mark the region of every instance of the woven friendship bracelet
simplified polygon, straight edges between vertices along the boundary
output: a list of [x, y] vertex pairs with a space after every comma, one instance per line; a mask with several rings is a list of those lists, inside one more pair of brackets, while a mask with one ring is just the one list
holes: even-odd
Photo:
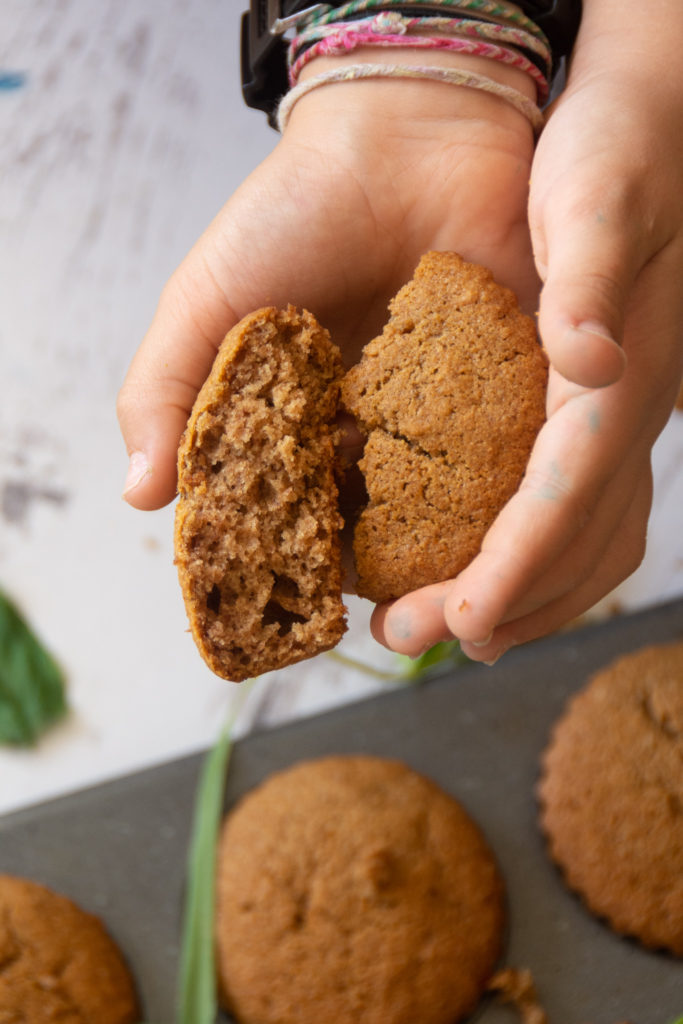
[[480, 74], [465, 71], [461, 69], [397, 64], [356, 64], [328, 71], [295, 86], [282, 100], [278, 108], [277, 123], [280, 132], [284, 131], [295, 104], [304, 96], [314, 90], [328, 84], [378, 78], [426, 79], [480, 90], [504, 100], [513, 106], [529, 120], [535, 132], [539, 133], [544, 123], [543, 114], [536, 104], [519, 91]]
[[[499, 21], [506, 25], [517, 26], [547, 43], [545, 35], [540, 28], [515, 5], [504, 0], [436, 0], [438, 7], [465, 12], [475, 12], [481, 17]], [[406, 7], [434, 6], [435, 0], [351, 0], [340, 7], [331, 7], [327, 5], [317, 5], [308, 13], [302, 12], [302, 18], [292, 19], [294, 25], [303, 22], [309, 25], [327, 24], [333, 21], [342, 21], [357, 13], [382, 9], [398, 9]], [[288, 18], [286, 22], [276, 23], [273, 29], [283, 31], [290, 27]]]
[[546, 77], [550, 76], [552, 68], [552, 56], [548, 43], [520, 28], [494, 22], [480, 21], [470, 17], [453, 17], [434, 15], [407, 17], [394, 10], [386, 10], [368, 18], [362, 18], [351, 21], [344, 20], [334, 21], [324, 25], [318, 24], [302, 28], [292, 40], [289, 49], [289, 66], [295, 62], [304, 48], [339, 29], [374, 32], [379, 34], [391, 32], [405, 34], [421, 32], [452, 35], [482, 39], [501, 44], [510, 44], [535, 56], [545, 67]]
[[547, 80], [534, 64], [517, 51], [481, 40], [447, 37], [391, 35], [354, 31], [341, 28], [337, 31], [329, 34], [303, 52], [290, 69], [290, 86], [295, 87], [300, 72], [307, 63], [319, 56], [336, 56], [348, 53], [361, 46], [395, 47], [417, 49], [442, 49], [495, 60], [517, 68], [531, 77], [537, 86], [539, 102], [544, 102], [548, 99], [549, 88]]

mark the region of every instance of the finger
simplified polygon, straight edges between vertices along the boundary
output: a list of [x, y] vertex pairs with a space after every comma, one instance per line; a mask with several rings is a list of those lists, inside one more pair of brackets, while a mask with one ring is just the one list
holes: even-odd
[[117, 408], [119, 423], [130, 459], [123, 497], [138, 509], [156, 509], [173, 499], [176, 489], [176, 464], [178, 444], [197, 393], [210, 369], [222, 338], [237, 318], [211, 265], [209, 239], [202, 239], [166, 285], [151, 325], [129, 369], [118, 397]]
[[645, 532], [643, 528], [651, 505], [652, 495], [651, 478], [645, 478], [635, 494], [631, 505], [618, 530], [613, 533], [603, 555], [592, 574], [582, 584], [556, 600], [527, 615], [501, 625], [494, 631], [485, 645], [475, 645], [461, 640], [462, 651], [472, 659], [492, 664], [512, 647], [531, 641], [561, 628], [593, 607], [635, 571], [641, 563], [645, 553]]
[[553, 193], [537, 201], [533, 194], [530, 204], [530, 226], [539, 272], [544, 282], [539, 306], [539, 331], [549, 358], [555, 369], [567, 379], [587, 387], [603, 387], [621, 379], [627, 359], [621, 344], [626, 311], [634, 281], [651, 252], [652, 240], [645, 238], [640, 218], [635, 216], [629, 196], [603, 182], [578, 186], [559, 197]]
[[[580, 392], [555, 411], [539, 433], [521, 487], [504, 508], [484, 538], [479, 556], [451, 582], [444, 597], [443, 620], [452, 634], [465, 641], [482, 643], [531, 589], [537, 580], [551, 569], [588, 524], [604, 492], [614, 475], [614, 465], [620, 466], [636, 443], [645, 445], [651, 438], [643, 436], [637, 443], [637, 435], [645, 433], [639, 411], [643, 401], [638, 375], [633, 375], [613, 389]], [[410, 646], [416, 649], [428, 640], [420, 598], [409, 595], [387, 611], [382, 628], [391, 645], [398, 641], [399, 626], [394, 627], [394, 617], [401, 617], [400, 630], [407, 638], [411, 613], [417, 619], [410, 628]], [[620, 403], [630, 403], [632, 416], [624, 417]], [[569, 391], [577, 391], [574, 385], [566, 385]]]
[[[644, 466], [640, 482], [632, 481], [635, 490], [649, 479], [649, 450], [667, 419], [673, 399], [680, 357], [677, 343], [680, 314], [679, 278], [661, 256], [650, 261], [633, 292], [635, 305], [629, 316], [628, 337], [632, 359], [620, 383], [598, 391], [580, 391], [577, 385], [566, 384], [551, 370], [551, 387], [555, 408], [543, 429], [530, 460], [530, 474], [485, 538], [483, 554], [455, 580], [443, 614], [452, 631], [464, 642], [480, 640], [512, 616], [519, 616], [526, 596], [533, 593], [536, 581], [550, 580], [559, 567], [571, 581], [572, 548], [581, 562], [580, 541], [591, 532], [586, 528], [616, 496], [627, 464]], [[561, 605], [562, 595], [549, 587], [547, 596], [563, 614], [572, 615], [590, 606]], [[611, 585], [622, 581], [632, 560], [624, 549], [621, 575], [612, 575]], [[596, 591], [578, 584], [572, 593], [592, 598]], [[548, 629], [561, 624], [556, 613], [548, 617]], [[631, 539], [637, 550], [646, 526], [643, 518], [640, 538]], [[603, 564], [606, 556], [596, 549], [595, 556]], [[649, 508], [646, 490], [641, 508]], [[543, 504], [543, 494], [552, 499]], [[560, 543], [564, 532], [567, 544]]]
[[584, 529], [611, 468], [608, 453], [615, 451], [608, 435], [599, 446], [594, 436], [600, 417], [596, 409], [603, 405], [606, 392], [583, 392], [560, 407], [539, 432], [521, 488], [505, 506], [485, 536], [480, 553], [454, 580], [408, 594], [386, 609], [377, 630], [391, 648], [414, 655], [446, 627], [452, 635], [469, 642], [484, 643], [508, 612], [527, 592], [537, 577], [553, 564], [578, 533]]
[[549, 571], [577, 536], [585, 530], [613, 472], [613, 465], [628, 449], [631, 438], [619, 436], [604, 407], [609, 404], [596, 397], [607, 393], [588, 392], [562, 406], [550, 419], [539, 435], [520, 489], [502, 510], [484, 538], [480, 553], [456, 579], [445, 603], [444, 617], [451, 631], [462, 640], [482, 642], [525, 595], [540, 575]]
[[[552, 564], [538, 574], [515, 602], [508, 607], [501, 622], [511, 621], [528, 615], [545, 605], [554, 603], [566, 594], [576, 590], [591, 576], [611, 545], [612, 538], [631, 508], [634, 496], [645, 483], [651, 489], [650, 448], [645, 442], [631, 451], [605, 487], [585, 526], [564, 549]], [[641, 535], [646, 537], [648, 505], [641, 523]], [[630, 565], [629, 551], [624, 550], [624, 561]]]
[[444, 601], [452, 581], [448, 581], [423, 588], [393, 602], [377, 606], [371, 617], [370, 626], [372, 634], [377, 642], [400, 654], [417, 657], [439, 642], [453, 639], [453, 635], [445, 622], [443, 613]]
[[651, 469], [647, 459], [646, 464], [638, 466], [619, 476], [607, 487], [585, 529], [581, 531], [553, 563], [537, 576], [520, 598], [509, 606], [501, 621], [501, 625], [529, 616], [547, 606], [555, 605], [565, 596], [577, 593], [594, 574], [597, 566], [610, 558], [614, 536], [621, 528], [622, 523], [630, 513], [635, 495], [642, 491], [643, 499], [641, 504], [642, 514], [638, 544], [632, 543], [618, 551], [621, 574], [619, 582], [628, 576], [639, 564], [646, 535], [651, 496]]
[[[576, 400], [564, 405], [545, 426], [538, 438], [521, 488], [501, 512], [485, 537], [480, 552], [471, 564], [454, 579], [412, 592], [383, 609], [375, 620], [376, 638], [393, 649], [413, 656], [446, 635], [485, 645], [495, 628], [504, 618], [509, 608], [526, 595], [534, 580], [551, 566], [587, 523], [591, 510], [579, 496], [578, 484], [572, 482], [570, 464], [586, 450], [585, 444], [573, 449], [575, 439], [580, 441]], [[594, 493], [599, 493], [600, 482], [595, 480]], [[587, 392], [587, 400], [592, 402], [592, 394]]]
[[[549, 606], [548, 619], [554, 629], [566, 622], [562, 600], [593, 592], [585, 587], [586, 581], [592, 581], [598, 566], [605, 563], [615, 566], [610, 581], [610, 589], [629, 575], [641, 562], [652, 493], [652, 479], [649, 461], [645, 456], [645, 465], [638, 459], [633, 470], [606, 489], [598, 509], [575, 539], [507, 612], [504, 623], [475, 642], [461, 641], [469, 656], [476, 660], [488, 660], [495, 657], [496, 651], [513, 643], [508, 634], [517, 619], [533, 624], [545, 618], [534, 613]], [[415, 657], [441, 640], [452, 639], [455, 634], [447, 625], [444, 610], [447, 598], [454, 592], [455, 580], [423, 588], [389, 605], [380, 606], [372, 617], [371, 626], [376, 640], [395, 651]], [[464, 613], [471, 610], [469, 601], [463, 597], [458, 611]], [[628, 532], [623, 526], [630, 516], [637, 517]], [[587, 609], [577, 607], [571, 616]]]
[[614, 389], [602, 391], [587, 391], [567, 402], [552, 414], [538, 436], [519, 490], [502, 510], [484, 538], [480, 553], [456, 579], [445, 603], [444, 614], [447, 625], [461, 640], [482, 642], [528, 592], [536, 580], [553, 566], [578, 535], [584, 532], [614, 472], [614, 465], [620, 463], [634, 442], [628, 422], [615, 416], [619, 398]]

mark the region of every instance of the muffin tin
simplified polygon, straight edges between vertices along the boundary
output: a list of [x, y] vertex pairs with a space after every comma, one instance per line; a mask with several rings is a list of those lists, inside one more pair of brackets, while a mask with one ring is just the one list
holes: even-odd
[[[648, 644], [683, 638], [683, 601], [679, 601], [563, 634], [511, 651], [493, 669], [472, 664], [337, 710], [249, 736], [235, 743], [227, 779], [226, 807], [271, 772], [298, 760], [334, 752], [366, 752], [402, 759], [454, 794], [480, 824], [499, 858], [509, 893], [509, 932], [504, 964], [530, 968], [551, 1024], [672, 1024], [683, 1012], [683, 963], [665, 954], [648, 951], [612, 933], [566, 889], [556, 868], [550, 863], [538, 827], [534, 792], [540, 755], [570, 692], [582, 686], [589, 674], [623, 652]], [[19, 873], [53, 886], [103, 918], [136, 972], [149, 1024], [173, 1024], [186, 854], [194, 796], [201, 760], [199, 754], [0, 818], [0, 871]], [[486, 998], [475, 1015], [480, 1024], [509, 1024], [516, 1019], [510, 1009]]]

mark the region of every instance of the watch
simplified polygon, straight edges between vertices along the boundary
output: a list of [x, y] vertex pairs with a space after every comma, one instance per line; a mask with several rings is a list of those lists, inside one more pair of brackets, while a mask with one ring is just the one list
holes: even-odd
[[[272, 124], [279, 101], [288, 90], [287, 61], [288, 42], [274, 28], [278, 20], [289, 18], [316, 5], [313, 0], [251, 0], [250, 9], [241, 16], [241, 62], [242, 94], [247, 105], [266, 112]], [[581, 16], [582, 0], [516, 0], [516, 6], [542, 29], [551, 47], [554, 68], [571, 50], [577, 34]], [[443, 15], [444, 7], [435, 0], [433, 8], [423, 3], [411, 11], [402, 5], [401, 12], [423, 14], [427, 8]], [[346, 0], [329, 0], [327, 6], [338, 7]], [[391, 8], [391, 0], [387, 0], [386, 7]]]

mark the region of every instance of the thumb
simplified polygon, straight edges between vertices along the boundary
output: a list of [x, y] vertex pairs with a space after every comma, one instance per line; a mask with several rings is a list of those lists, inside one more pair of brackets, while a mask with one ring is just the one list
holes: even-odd
[[131, 364], [118, 396], [117, 413], [122, 434], [129, 456], [129, 468], [122, 495], [135, 508], [146, 510], [159, 508], [172, 500], [176, 492], [176, 466], [178, 445], [198, 391], [207, 376], [224, 335], [237, 319], [209, 266], [200, 241], [165, 286], [153, 320]]
[[636, 277], [644, 262], [644, 248], [633, 218], [605, 211], [603, 195], [585, 196], [580, 203], [554, 202], [552, 197], [547, 197], [539, 216], [530, 218], [532, 238], [538, 271], [543, 283], [539, 311], [539, 331], [551, 365], [566, 379], [585, 387], [604, 387], [619, 380], [625, 370], [626, 356], [621, 346], [626, 307]]

